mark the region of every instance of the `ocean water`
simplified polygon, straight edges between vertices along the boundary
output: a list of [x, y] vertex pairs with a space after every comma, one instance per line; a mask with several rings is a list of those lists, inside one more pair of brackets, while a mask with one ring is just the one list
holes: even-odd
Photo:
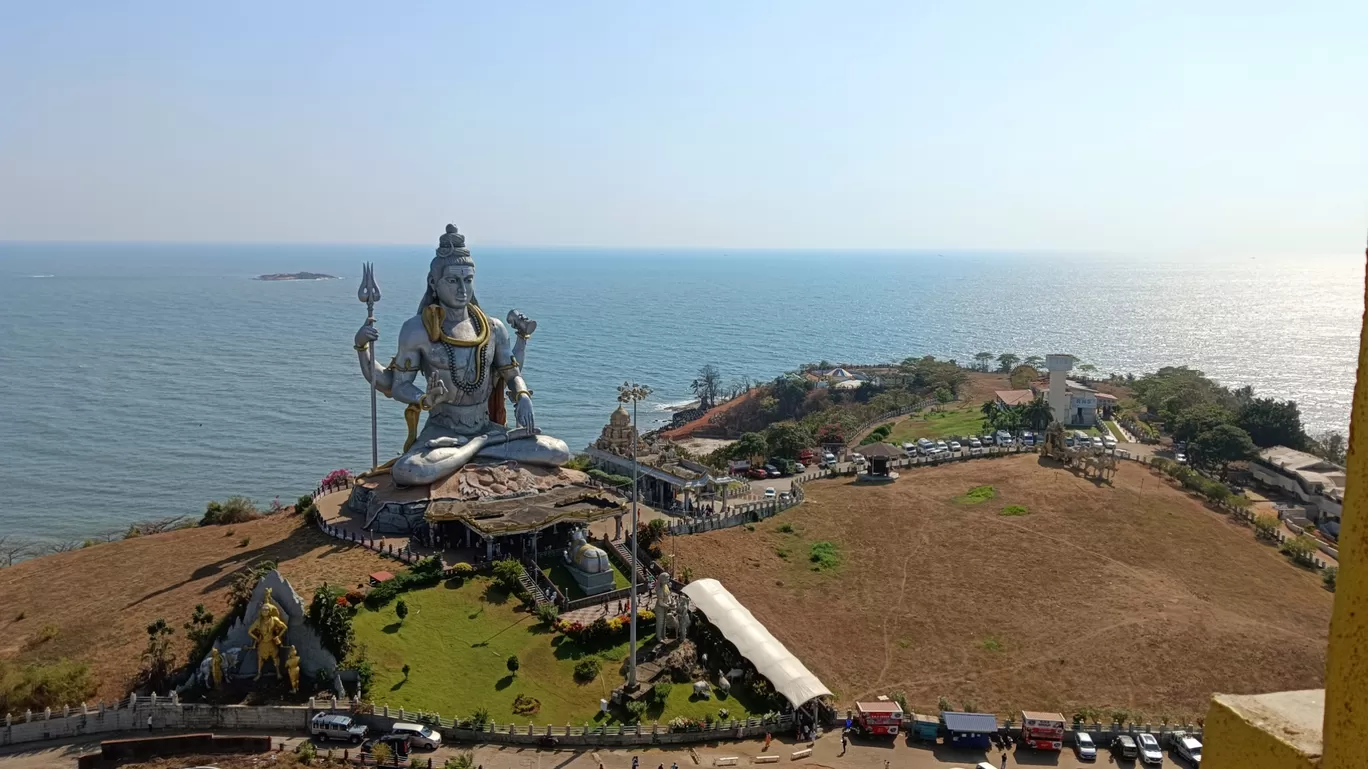
[[[642, 408], [642, 424], [668, 420], [667, 405], [689, 401], [688, 385], [701, 364], [714, 363], [728, 382], [745, 375], [764, 380], [807, 361], [873, 362], [929, 354], [966, 360], [979, 350], [1028, 354], [1071, 352], [1102, 370], [1139, 373], [1165, 365], [1189, 364], [1230, 385], [1253, 385], [1260, 394], [1297, 399], [1311, 431], [1347, 426], [1362, 308], [1363, 262], [1357, 255], [1279, 260], [1242, 258], [1176, 259], [997, 253], [883, 253], [480, 248], [476, 243], [477, 295], [486, 311], [499, 317], [515, 306], [540, 322], [528, 349], [526, 376], [534, 391], [539, 427], [578, 448], [592, 441], [615, 406], [615, 386], [627, 378], [651, 385], [656, 393]], [[289, 502], [334, 468], [364, 469], [369, 463], [369, 400], [350, 344], [366, 312], [355, 296], [362, 261], [373, 261], [384, 298], [377, 306], [383, 360], [389, 360], [399, 324], [416, 311], [432, 247], [0, 244], [0, 520], [0, 534], [62, 540], [123, 528], [134, 520], [202, 512], [205, 502], [235, 494]], [[399, 403], [380, 399], [382, 458], [396, 452], [405, 435]], [[265, 282], [250, 280], [255, 274], [305, 270], [344, 276], [333, 281]]]

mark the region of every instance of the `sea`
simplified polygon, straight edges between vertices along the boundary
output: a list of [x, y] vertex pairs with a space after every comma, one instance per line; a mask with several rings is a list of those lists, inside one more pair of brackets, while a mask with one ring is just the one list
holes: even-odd
[[[927, 355], [968, 361], [979, 350], [1029, 355], [1068, 352], [1106, 372], [1144, 373], [1166, 365], [1189, 365], [1230, 386], [1252, 385], [1260, 395], [1296, 399], [1310, 432], [1347, 428], [1363, 305], [1364, 263], [1360, 255], [1284, 258], [1239, 256], [1179, 257], [987, 252], [762, 251], [476, 247], [478, 300], [491, 316], [517, 308], [539, 322], [526, 354], [525, 376], [533, 390], [539, 428], [578, 449], [595, 439], [616, 404], [616, 386], [629, 380], [654, 390], [641, 409], [642, 428], [668, 422], [672, 409], [692, 399], [689, 385], [702, 365], [715, 364], [725, 381], [769, 379], [806, 362], [872, 363]], [[376, 307], [382, 360], [389, 360], [400, 324], [418, 310], [432, 246], [45, 244], [0, 243], [0, 534], [58, 542], [118, 531], [138, 520], [200, 514], [208, 501], [242, 493], [264, 506], [277, 498], [287, 504], [335, 468], [366, 469], [370, 460], [369, 395], [351, 344], [366, 311], [356, 296], [362, 262], [371, 262], [383, 297]], [[381, 398], [379, 406], [381, 458], [396, 454], [405, 434], [400, 404]], [[337, 280], [267, 282], [252, 279], [259, 274], [299, 271], [337, 274]]]

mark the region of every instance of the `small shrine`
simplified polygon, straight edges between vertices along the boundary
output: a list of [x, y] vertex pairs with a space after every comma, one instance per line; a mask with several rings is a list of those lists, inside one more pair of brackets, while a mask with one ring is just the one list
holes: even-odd
[[630, 456], [633, 443], [637, 438], [636, 428], [631, 424], [630, 416], [623, 405], [619, 404], [610, 416], [609, 421], [603, 428], [600, 437], [594, 442], [594, 447], [603, 451], [624, 456]]
[[587, 595], [594, 595], [614, 590], [614, 575], [606, 552], [588, 542], [585, 530], [581, 528], [571, 533], [571, 547], [562, 553], [567, 568], [582, 591]]

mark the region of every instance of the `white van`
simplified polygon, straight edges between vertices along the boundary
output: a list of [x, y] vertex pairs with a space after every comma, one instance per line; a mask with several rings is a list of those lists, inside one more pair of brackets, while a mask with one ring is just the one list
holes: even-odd
[[310, 734], [324, 741], [336, 740], [360, 743], [367, 737], [368, 729], [365, 725], [358, 724], [350, 717], [345, 715], [326, 713], [318, 713], [311, 719], [309, 729]]
[[403, 722], [398, 722], [392, 725], [391, 733], [408, 737], [411, 744], [415, 747], [430, 749], [435, 749], [441, 746], [441, 734], [427, 725]]
[[1200, 767], [1201, 761], [1202, 743], [1194, 737], [1178, 733], [1172, 733], [1170, 740], [1170, 750], [1172, 755], [1181, 757], [1194, 767]]

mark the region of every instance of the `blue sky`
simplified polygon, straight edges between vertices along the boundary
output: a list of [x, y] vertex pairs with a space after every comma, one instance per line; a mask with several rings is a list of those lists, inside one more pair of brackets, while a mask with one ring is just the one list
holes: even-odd
[[1155, 2], [1146, 4], [1021, 2], [358, 3], [0, 2], [0, 240], [118, 240], [427, 243], [452, 219], [478, 244], [1071, 250], [1220, 253], [1357, 253], [1368, 221], [1368, 3]]

